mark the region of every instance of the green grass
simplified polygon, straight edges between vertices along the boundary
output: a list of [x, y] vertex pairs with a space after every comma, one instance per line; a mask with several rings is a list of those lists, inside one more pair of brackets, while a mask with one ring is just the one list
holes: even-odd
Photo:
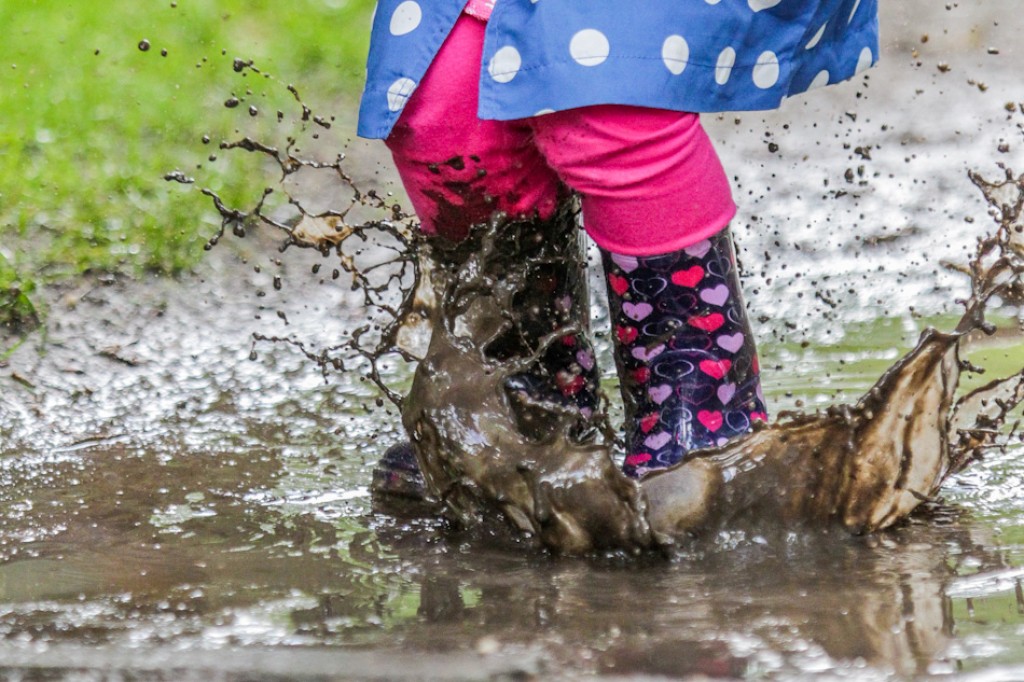
[[[300, 109], [283, 88], [284, 83], [296, 83], [308, 104], [321, 114], [351, 110], [361, 86], [372, 0], [295, 0], [285, 3], [260, 0], [181, 0], [145, 1], [24, 0], [0, 3], [0, 274], [0, 313], [13, 311], [13, 282], [23, 305], [33, 286], [90, 271], [178, 273], [201, 258], [202, 245], [216, 222], [207, 202], [162, 178], [169, 170], [180, 169], [235, 200], [253, 194], [239, 154], [208, 160], [218, 141], [237, 136], [236, 129], [279, 132], [274, 113], [281, 108], [293, 133]], [[278, 80], [233, 71], [233, 58], [250, 59]], [[231, 111], [222, 105], [233, 93], [247, 101]], [[261, 115], [250, 119], [249, 104], [257, 105]], [[199, 140], [206, 133], [214, 142], [206, 147]], [[141, 40], [149, 40], [149, 51], [139, 50]]]
[[[842, 341], [836, 344], [812, 344], [806, 348], [796, 343], [761, 343], [762, 366], [770, 369], [764, 375], [764, 388], [777, 410], [800, 410], [820, 408], [839, 403], [855, 403], [897, 359], [914, 348], [922, 330], [930, 326], [946, 333], [955, 329], [960, 317], [950, 314], [918, 320], [910, 329], [901, 318], [878, 317], [870, 322], [847, 324]], [[965, 372], [960, 376], [960, 395], [975, 389], [995, 379], [1007, 377], [1020, 372], [1024, 346], [1020, 334], [1003, 334], [990, 339], [982, 336], [966, 347], [962, 358], [986, 370], [984, 374]], [[989, 320], [1003, 331], [1017, 328], [1017, 321], [992, 313]]]

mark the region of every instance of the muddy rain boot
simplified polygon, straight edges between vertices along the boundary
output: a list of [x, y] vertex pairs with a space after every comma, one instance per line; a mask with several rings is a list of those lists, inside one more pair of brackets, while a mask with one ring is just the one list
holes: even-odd
[[607, 281], [616, 360], [626, 412], [626, 445], [625, 474], [635, 476], [682, 461], [691, 450], [719, 445], [750, 430], [753, 422], [767, 420], [755, 344], [744, 308], [729, 229], [680, 251], [658, 256], [626, 256], [603, 251], [603, 262]]
[[[497, 361], [526, 356], [536, 352], [541, 340], [559, 329], [574, 325], [584, 331], [567, 334], [549, 347], [527, 371], [509, 377], [506, 384], [519, 431], [532, 440], [543, 440], [558, 419], [557, 410], [568, 409], [580, 415], [574, 434], [581, 442], [593, 438], [598, 431], [592, 419], [598, 407], [599, 376], [593, 347], [589, 339], [589, 294], [587, 288], [584, 233], [577, 226], [577, 211], [568, 200], [550, 219], [518, 220], [500, 228], [502, 237], [498, 246], [505, 255], [490, 276], [504, 280], [513, 268], [518, 276], [522, 272], [531, 285], [515, 294], [511, 311], [512, 325], [484, 349], [486, 354]], [[374, 469], [371, 488], [375, 493], [416, 498], [425, 497], [425, 486], [410, 442], [401, 442], [389, 448]], [[457, 249], [434, 249], [442, 268], [458, 262]]]

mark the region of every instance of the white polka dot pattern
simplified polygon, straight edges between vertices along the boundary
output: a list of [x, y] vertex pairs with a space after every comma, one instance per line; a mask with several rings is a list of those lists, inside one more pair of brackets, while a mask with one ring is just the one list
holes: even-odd
[[818, 73], [812, 81], [808, 89], [816, 89], [820, 87], [823, 87], [829, 84], [830, 76], [829, 72], [827, 70], [823, 70]]
[[859, 56], [856, 68], [855, 73], [859, 73], [869, 68], [873, 63], [873, 55], [871, 49], [867, 47], [864, 47]]
[[389, 110], [393, 112], [398, 112], [404, 107], [408, 99], [411, 95], [416, 85], [414, 81], [406, 77], [402, 77], [393, 82], [387, 91], [387, 105]]
[[397, 36], [405, 35], [412, 32], [420, 25], [422, 18], [422, 10], [419, 4], [413, 0], [404, 0], [395, 10], [392, 14], [389, 28], [392, 35]]
[[[642, 12], [630, 11], [621, 0], [588, 0], [584, 3], [552, 0], [500, 0], [487, 24], [480, 85], [480, 116], [502, 120], [519, 118], [595, 104], [622, 103], [696, 112], [773, 109], [787, 97], [846, 80], [873, 65], [878, 55], [877, 0], [646, 0]], [[360, 112], [360, 135], [386, 136], [466, 4], [466, 0], [379, 0], [368, 62], [368, 78]], [[480, 16], [491, 0], [474, 0], [469, 10]]]
[[513, 80], [521, 67], [522, 63], [521, 55], [515, 47], [510, 46], [506, 46], [499, 49], [493, 56], [488, 65], [488, 73], [495, 82], [500, 83], [508, 83]]
[[827, 22], [826, 24], [822, 25], [818, 31], [806, 45], [804, 49], [810, 50], [815, 48], [820, 42], [828, 26]]
[[860, 2], [862, 0], [854, 0], [853, 7], [849, 17], [848, 22], [852, 22], [859, 8]]
[[731, 47], [726, 47], [719, 55], [717, 60], [716, 67], [715, 80], [718, 85], [725, 85], [730, 79], [733, 67], [735, 66], [737, 54], [735, 49]]
[[765, 89], [773, 87], [778, 81], [780, 74], [780, 66], [777, 55], [773, 52], [769, 51], [765, 51], [758, 57], [757, 62], [754, 66], [752, 74], [754, 83], [758, 88]]
[[682, 36], [676, 35], [670, 35], [664, 42], [662, 46], [661, 55], [667, 69], [674, 75], [679, 75], [684, 71], [689, 59], [690, 50], [687, 42]]
[[609, 56], [610, 46], [608, 39], [602, 32], [595, 29], [584, 29], [573, 35], [569, 44], [569, 51], [573, 59], [578, 63], [585, 66], [597, 66], [604, 62]]

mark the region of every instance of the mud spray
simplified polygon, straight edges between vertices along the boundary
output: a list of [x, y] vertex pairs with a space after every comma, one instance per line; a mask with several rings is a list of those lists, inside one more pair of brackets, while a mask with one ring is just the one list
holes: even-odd
[[[202, 189], [222, 217], [210, 248], [229, 232], [239, 237], [255, 227], [270, 227], [283, 233], [281, 248], [308, 247], [333, 256], [361, 293], [371, 321], [352, 331], [342, 343], [314, 352], [296, 340], [257, 336], [256, 341], [290, 342], [327, 371], [363, 371], [400, 410], [432, 495], [454, 521], [467, 527], [500, 517], [557, 553], [577, 554], [600, 548], [632, 552], [660, 549], [726, 529], [838, 525], [857, 535], [886, 529], [936, 497], [944, 481], [1014, 436], [1006, 417], [1024, 398], [1024, 369], [956, 399], [961, 372], [982, 370], [963, 363], [959, 353], [969, 336], [995, 333], [984, 314], [993, 298], [1020, 296], [1024, 271], [1024, 178], [1007, 169], [999, 181], [970, 177], [988, 202], [996, 229], [979, 240], [972, 259], [958, 268], [970, 278], [971, 294], [954, 329], [924, 331], [916, 347], [890, 367], [859, 401], [810, 414], [791, 414], [721, 448], [700, 451], [679, 465], [634, 482], [621, 474], [614, 458], [615, 438], [605, 413], [583, 415], [566, 406], [512, 400], [505, 380], [528, 367], [564, 336], [587, 331], [571, 322], [510, 355], [493, 353], [494, 340], [519, 328], [530, 297], [531, 269], [541, 264], [579, 273], [586, 265], [578, 243], [577, 213], [571, 201], [550, 221], [511, 221], [497, 215], [459, 244], [422, 238], [409, 215], [374, 192], [361, 192], [344, 170], [342, 156], [328, 163], [300, 157], [290, 139], [283, 149], [246, 137], [220, 143], [222, 151], [243, 151], [269, 158], [280, 171], [281, 190], [294, 174], [310, 170], [329, 173], [353, 193], [348, 209], [317, 212], [289, 194], [294, 215], [283, 220], [263, 208], [271, 188], [251, 210], [231, 208], [211, 189]], [[418, 365], [407, 396], [386, 385], [380, 365], [394, 359]], [[426, 318], [432, 331], [426, 353], [416, 354], [409, 343], [410, 330]], [[305, 122], [326, 127], [290, 87]], [[546, 425], [542, 433], [523, 428], [524, 410]], [[365, 208], [381, 216], [365, 222], [352, 218]], [[182, 173], [170, 173], [167, 180], [192, 184]], [[242, 61], [235, 70], [256, 69]]]

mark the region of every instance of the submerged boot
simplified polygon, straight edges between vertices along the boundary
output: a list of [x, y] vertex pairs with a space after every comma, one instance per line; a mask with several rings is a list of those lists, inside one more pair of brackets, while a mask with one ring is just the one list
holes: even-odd
[[719, 445], [750, 430], [753, 422], [767, 420], [755, 344], [744, 309], [730, 231], [726, 230], [678, 252], [655, 256], [628, 256], [603, 252], [614, 338], [616, 360], [626, 410], [627, 448], [624, 470], [627, 475], [640, 476], [648, 470], [670, 466], [684, 459], [691, 450]]
[[[530, 439], [543, 440], [560, 417], [552, 411], [566, 408], [579, 415], [574, 434], [581, 442], [591, 438], [598, 432], [592, 420], [598, 406], [599, 375], [593, 347], [589, 339], [589, 296], [586, 280], [585, 241], [577, 223], [577, 211], [569, 200], [551, 218], [513, 221], [500, 227], [500, 238], [493, 246], [502, 251], [488, 276], [506, 281], [512, 274], [523, 277], [530, 285], [515, 294], [509, 315], [511, 324], [508, 329], [484, 349], [486, 355], [498, 361], [536, 354], [542, 339], [559, 329], [574, 325], [583, 331], [567, 334], [551, 345], [527, 371], [509, 377], [506, 384], [519, 430]], [[421, 498], [427, 493], [410, 443], [403, 442], [389, 448], [374, 469], [371, 488], [375, 493]], [[434, 249], [440, 267], [457, 267], [461, 248], [475, 248], [472, 235], [467, 243]]]

